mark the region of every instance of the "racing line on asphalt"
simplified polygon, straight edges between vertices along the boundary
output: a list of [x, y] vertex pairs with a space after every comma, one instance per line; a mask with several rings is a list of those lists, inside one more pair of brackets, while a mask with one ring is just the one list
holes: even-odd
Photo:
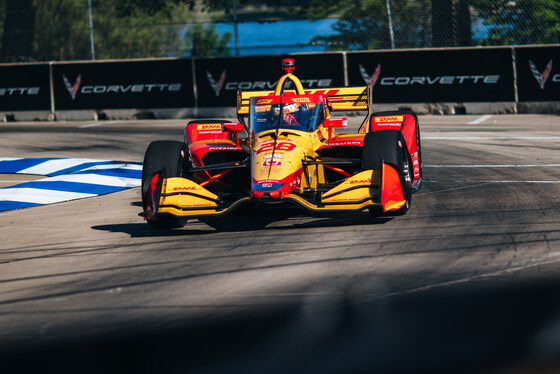
[[477, 119], [469, 122], [466, 124], [473, 125], [479, 124], [491, 118], [493, 116], [491, 115], [483, 115]]

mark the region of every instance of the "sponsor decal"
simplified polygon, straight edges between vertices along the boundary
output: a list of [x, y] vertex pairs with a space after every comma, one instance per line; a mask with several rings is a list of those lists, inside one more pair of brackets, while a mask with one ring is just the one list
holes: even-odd
[[300, 185], [300, 179], [298, 176], [296, 179], [291, 181], [289, 184], [289, 188], [299, 187]]
[[373, 88], [378, 80], [379, 76], [380, 76], [381, 64], [378, 64], [375, 70], [373, 75], [370, 76], [367, 72], [365, 68], [360, 64], [359, 69], [363, 79], [366, 84], [367, 85], [371, 85], [373, 90]]
[[198, 189], [194, 186], [183, 186], [181, 187], [174, 187], [170, 190], [175, 191], [192, 191]]
[[501, 75], [461, 75], [439, 76], [392, 76], [380, 78], [381, 64], [378, 64], [373, 75], [369, 75], [364, 66], [360, 64], [359, 67], [360, 73], [363, 79], [366, 84], [371, 84], [372, 88], [379, 81], [380, 85], [387, 86], [429, 85], [445, 85], [471, 83], [476, 84], [498, 84]]
[[222, 129], [221, 124], [201, 124], [197, 125], [197, 131], [212, 130], [221, 130]]
[[[541, 89], [542, 90], [544, 90], [546, 82], [548, 79], [551, 73], [552, 68], [553, 60], [549, 60], [549, 61], [545, 69], [541, 74], [534, 64], [530, 59], [529, 62], [530, 69], [534, 77], [537, 81], [538, 82]], [[552, 80], [556, 81], [555, 79]]]
[[10, 88], [0, 88], [0, 96], [13, 96], [20, 95], [18, 96], [31, 95], [38, 95], [40, 91], [40, 87], [14, 87]]
[[[225, 90], [273, 90], [277, 87], [278, 80], [273, 82], [269, 81], [252, 81], [232, 82], [228, 82], [225, 86]], [[301, 84], [309, 88], [315, 88], [330, 87], [332, 83], [332, 79], [301, 79]]]
[[351, 184], [371, 184], [371, 179], [366, 179], [362, 180], [352, 180], [347, 183]]
[[208, 150], [209, 151], [229, 150], [239, 150], [243, 149], [240, 147], [233, 146], [229, 147], [209, 147]]
[[[238, 81], [226, 82], [227, 71], [225, 68], [222, 72], [218, 81], [214, 78], [210, 72], [206, 70], [206, 77], [215, 94], [217, 98], [219, 96], [223, 88], [227, 91], [248, 90], [260, 90], [267, 91], [275, 89], [279, 80], [273, 81]], [[332, 79], [301, 79], [301, 84], [308, 88], [329, 88], [332, 84]]]
[[269, 104], [270, 104], [274, 101], [271, 99], [259, 99], [257, 102], [258, 105]]
[[385, 77], [381, 79], [380, 84], [386, 86], [405, 86], [418, 84], [421, 85], [448, 85], [469, 83], [478, 84], [498, 84], [501, 75], [458, 75], [456, 76], [437, 76], [435, 77], [425, 76], [407, 77], [409, 76], [395, 77]]
[[181, 91], [182, 83], [162, 83], [144, 84], [114, 85], [85, 85], [81, 86], [82, 80], [82, 76], [80, 73], [72, 85], [66, 75], [63, 75], [63, 81], [66, 88], [73, 100], [75, 100], [78, 93], [83, 94], [111, 94], [141, 93], [174, 92]]
[[401, 122], [404, 120], [404, 116], [385, 116], [381, 117], [375, 117], [375, 122], [378, 123], [383, 123], [388, 122], [390, 123]]
[[381, 79], [381, 86], [411, 86], [416, 84], [432, 86], [437, 85], [462, 84], [467, 83], [480, 84], [478, 83], [487, 84], [497, 84], [500, 79], [500, 75], [444, 75], [446, 76], [428, 77], [430, 76], [422, 77], [385, 77]]
[[293, 98], [292, 101], [294, 102], [311, 103], [311, 100], [308, 98]]
[[377, 123], [377, 125], [381, 127], [383, 126], [400, 127], [401, 125], [401, 123], [389, 122], [384, 122], [382, 123]]
[[210, 85], [214, 91], [217, 98], [220, 94], [220, 92], [224, 84], [226, 76], [226, 70], [223, 70], [220, 76], [220, 78], [217, 83], [211, 74], [208, 70], [206, 72], [207, 78], [210, 84]]
[[74, 84], [72, 85], [66, 76], [67, 75], [63, 75], [63, 81], [67, 90], [71, 96], [72, 100], [75, 100], [77, 92], [78, 92], [82, 77], [81, 74], [79, 74]]
[[326, 144], [325, 143], [325, 147], [330, 146], [355, 145], [361, 146], [363, 142], [359, 141], [347, 141], [335, 142], [337, 141]]
[[276, 160], [265, 160], [262, 165], [263, 167], [274, 166], [280, 166], [282, 165], [282, 161]]

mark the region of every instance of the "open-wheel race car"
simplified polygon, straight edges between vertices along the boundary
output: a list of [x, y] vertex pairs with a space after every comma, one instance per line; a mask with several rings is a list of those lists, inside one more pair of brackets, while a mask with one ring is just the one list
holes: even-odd
[[[305, 90], [300, 81], [293, 73], [296, 64], [293, 59], [283, 59], [282, 64], [285, 73], [278, 82], [275, 91], [239, 91], [237, 104], [238, 122], [219, 120], [197, 120], [189, 122], [185, 127], [184, 141], [153, 141], [145, 153], [142, 175], [142, 200], [145, 218], [150, 225], [165, 228], [183, 227], [189, 218], [224, 215], [245, 203], [253, 203], [257, 206], [291, 203], [313, 212], [361, 211], [367, 209], [375, 216], [405, 214], [411, 205], [411, 194], [421, 188], [422, 178], [420, 138], [417, 116], [408, 110], [372, 113], [371, 87], [347, 87]], [[356, 134], [337, 134], [335, 129], [347, 126], [347, 119], [330, 117], [334, 111], [359, 111], [368, 111], [364, 121]]]

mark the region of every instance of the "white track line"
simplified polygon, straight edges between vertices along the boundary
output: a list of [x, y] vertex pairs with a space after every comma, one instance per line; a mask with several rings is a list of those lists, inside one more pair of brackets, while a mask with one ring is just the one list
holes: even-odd
[[118, 123], [121, 121], [104, 121], [102, 122], [98, 122], [82, 125], [78, 127], [81, 128], [85, 128], [94, 127], [111, 124]]
[[398, 295], [411, 294], [426, 291], [437, 288], [467, 283], [474, 281], [487, 279], [514, 273], [528, 269], [541, 266], [556, 264], [560, 261], [558, 252], [552, 252], [552, 253], [536, 258], [531, 259], [524, 263], [515, 263], [503, 269], [499, 269], [491, 272], [483, 273], [468, 277], [445, 282], [428, 285], [403, 291], [394, 292], [370, 298], [369, 300], [380, 299], [391, 297]]
[[510, 164], [512, 165], [505, 164], [501, 164], [493, 165], [489, 164], [469, 165], [459, 165], [455, 164], [445, 165], [439, 165], [423, 165], [423, 167], [434, 168], [512, 168], [535, 167], [560, 167], [560, 164]]
[[524, 183], [529, 184], [560, 184], [560, 180], [553, 181], [549, 180], [548, 181], [528, 180], [449, 180], [445, 181], [435, 180], [426, 180], [426, 182], [431, 183], [459, 183], [463, 184], [468, 183], [493, 183], [497, 184], [498, 183], [503, 184], [507, 183], [518, 184]]
[[516, 137], [512, 136], [508, 137], [500, 136], [422, 136], [422, 140], [555, 140], [560, 139], [560, 136], [543, 136], [539, 137], [533, 136], [522, 136]]
[[493, 116], [489, 115], [484, 115], [475, 120], [468, 122], [469, 125], [474, 125], [479, 124], [491, 118]]

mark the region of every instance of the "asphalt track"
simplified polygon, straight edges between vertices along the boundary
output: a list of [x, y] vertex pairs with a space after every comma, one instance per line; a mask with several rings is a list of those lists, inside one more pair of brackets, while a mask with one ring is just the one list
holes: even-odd
[[[551, 373], [560, 371], [560, 219], [560, 121], [558, 116], [495, 115], [491, 116], [420, 116], [424, 172], [424, 187], [415, 195], [408, 215], [394, 218], [371, 218], [367, 213], [312, 217], [295, 210], [262, 212], [246, 209], [220, 220], [191, 221], [181, 230], [159, 231], [143, 223], [139, 188], [97, 197], [0, 213], [0, 361], [5, 373], [22, 372], [277, 373], [293, 372], [318, 373], [374, 372], [381, 373]], [[150, 140], [181, 139], [185, 121], [108, 121], [102, 122], [0, 123], [0, 157], [72, 157], [141, 162]], [[0, 175], [0, 187], [13, 183], [11, 176]]]

